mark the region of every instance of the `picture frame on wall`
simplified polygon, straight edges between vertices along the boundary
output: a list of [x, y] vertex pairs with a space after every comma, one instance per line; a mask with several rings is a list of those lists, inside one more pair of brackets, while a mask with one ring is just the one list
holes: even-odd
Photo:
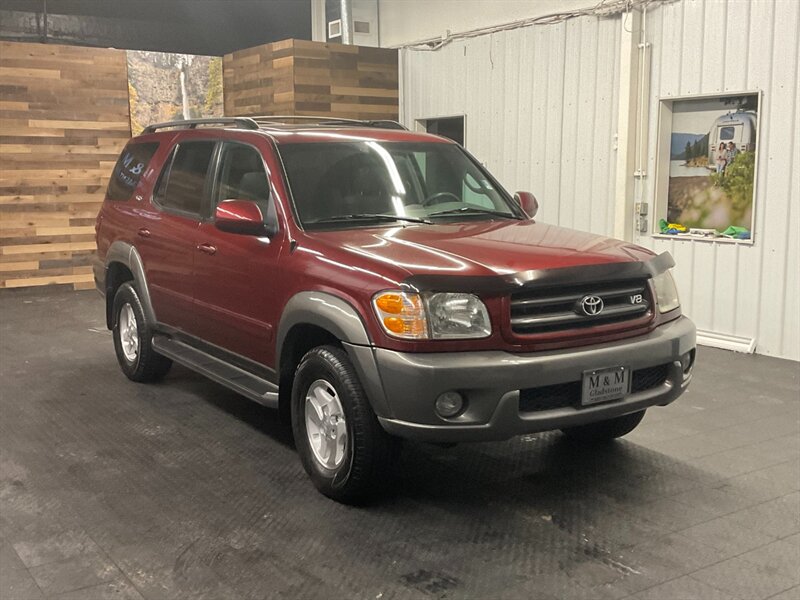
[[132, 136], [140, 134], [145, 127], [154, 123], [195, 118], [207, 118], [222, 117], [224, 113], [222, 57], [149, 51], [126, 50], [127, 62], [130, 119]]
[[709, 240], [753, 244], [754, 238], [759, 140], [759, 114], [762, 96], [760, 90], [732, 93], [661, 98], [659, 105], [659, 120], [656, 168], [654, 235], [693, 240]]

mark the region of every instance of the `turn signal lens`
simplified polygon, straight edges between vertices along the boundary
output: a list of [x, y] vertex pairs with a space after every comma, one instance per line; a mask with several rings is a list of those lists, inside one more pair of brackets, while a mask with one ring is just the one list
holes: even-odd
[[384, 293], [375, 298], [375, 306], [381, 311], [392, 314], [398, 314], [402, 313], [403, 307], [403, 298], [401, 294], [389, 293]]
[[373, 297], [373, 304], [380, 322], [387, 333], [393, 336], [408, 339], [428, 339], [428, 327], [424, 308], [422, 300], [417, 293], [394, 292], [382, 292]]

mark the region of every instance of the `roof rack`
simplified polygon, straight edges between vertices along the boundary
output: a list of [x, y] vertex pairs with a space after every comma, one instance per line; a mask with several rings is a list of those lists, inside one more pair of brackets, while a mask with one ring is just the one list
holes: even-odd
[[359, 120], [335, 117], [292, 115], [271, 115], [269, 116], [239, 117], [205, 118], [172, 121], [154, 124], [145, 127], [142, 133], [149, 134], [161, 129], [171, 128], [194, 129], [202, 125], [231, 125], [239, 129], [257, 130], [263, 128], [279, 128], [297, 126], [291, 121], [299, 121], [304, 124], [319, 126], [350, 126], [389, 129], [408, 130], [405, 126], [396, 121], [390, 120]]
[[159, 129], [174, 128], [194, 129], [201, 125], [233, 125], [238, 128], [256, 130], [260, 128], [258, 123], [254, 119], [247, 117], [224, 117], [222, 118], [206, 118], [172, 121], [154, 124], [147, 126], [142, 133], [145, 134], [152, 133]]
[[285, 127], [295, 125], [292, 121], [298, 121], [316, 126], [347, 125], [352, 126], [407, 130], [403, 125], [396, 121], [390, 120], [363, 120], [326, 116], [286, 115], [266, 115], [249, 117], [253, 120], [260, 126], [271, 127]]

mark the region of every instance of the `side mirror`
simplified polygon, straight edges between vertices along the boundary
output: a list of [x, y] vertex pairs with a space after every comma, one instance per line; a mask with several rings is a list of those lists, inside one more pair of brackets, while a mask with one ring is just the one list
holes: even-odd
[[248, 235], [269, 235], [269, 229], [265, 223], [260, 207], [254, 202], [246, 200], [230, 199], [219, 203], [215, 210], [214, 218], [215, 226], [222, 231], [230, 233]]
[[526, 214], [532, 219], [538, 211], [538, 202], [533, 194], [529, 192], [519, 191], [515, 193], [514, 198]]

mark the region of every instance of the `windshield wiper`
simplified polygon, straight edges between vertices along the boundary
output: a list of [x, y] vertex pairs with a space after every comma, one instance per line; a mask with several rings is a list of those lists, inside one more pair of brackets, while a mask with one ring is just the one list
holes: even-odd
[[398, 215], [377, 213], [354, 213], [356, 214], [339, 215], [331, 216], [306, 222], [309, 224], [318, 224], [333, 223], [345, 221], [403, 221], [417, 223], [431, 224], [429, 220], [414, 217]]
[[469, 206], [464, 206], [462, 207], [438, 212], [430, 213], [429, 217], [447, 216], [456, 215], [481, 215], [486, 214], [516, 220], [520, 220], [522, 218], [513, 214], [495, 210]]

